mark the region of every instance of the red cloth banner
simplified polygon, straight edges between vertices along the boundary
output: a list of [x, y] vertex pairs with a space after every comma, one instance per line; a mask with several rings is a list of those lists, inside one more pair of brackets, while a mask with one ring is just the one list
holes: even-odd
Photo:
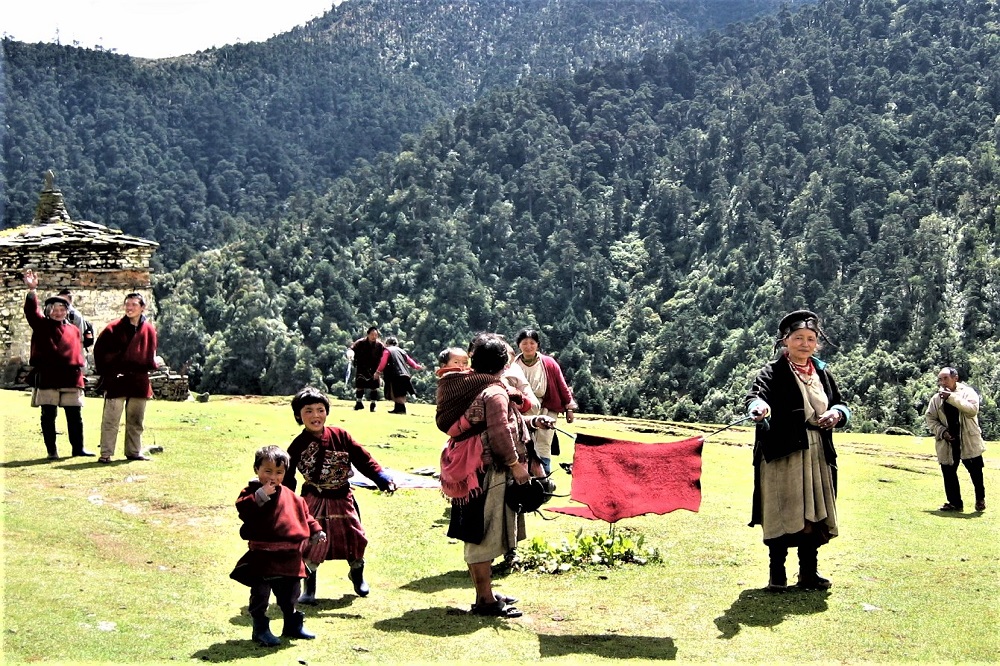
[[613, 523], [621, 519], [650, 513], [663, 514], [679, 509], [696, 512], [700, 509], [701, 493], [700, 477], [704, 438], [700, 436], [670, 443], [643, 443], [579, 434], [576, 439], [573, 461], [571, 498], [588, 506], [580, 507], [552, 507], [550, 511]]

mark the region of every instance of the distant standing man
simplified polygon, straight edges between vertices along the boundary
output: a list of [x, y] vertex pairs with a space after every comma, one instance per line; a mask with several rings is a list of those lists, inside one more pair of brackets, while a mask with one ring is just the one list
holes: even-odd
[[960, 512], [964, 509], [957, 472], [960, 461], [967, 469], [975, 489], [976, 511], [982, 512], [986, 509], [984, 479], [984, 465], [983, 454], [985, 447], [978, 419], [980, 398], [973, 388], [959, 381], [957, 369], [945, 366], [938, 374], [938, 392], [931, 397], [925, 416], [928, 429], [934, 434], [937, 457], [942, 471], [947, 502], [938, 510]]
[[356, 398], [355, 410], [363, 409], [364, 392], [368, 390], [371, 398], [370, 411], [374, 412], [379, 398], [380, 379], [375, 375], [386, 347], [379, 339], [380, 335], [377, 327], [372, 327], [367, 330], [366, 336], [355, 341], [350, 348], [354, 355], [354, 361], [356, 368], [355, 388]]
[[96, 371], [100, 375], [105, 398], [101, 432], [101, 463], [110, 463], [115, 450], [122, 412], [124, 411], [126, 424], [125, 445], [126, 458], [130, 460], [150, 460], [142, 452], [141, 438], [147, 400], [153, 396], [148, 372], [156, 369], [157, 334], [144, 315], [146, 305], [143, 296], [137, 293], [129, 293], [124, 300], [125, 317], [108, 324], [98, 337], [94, 350]]

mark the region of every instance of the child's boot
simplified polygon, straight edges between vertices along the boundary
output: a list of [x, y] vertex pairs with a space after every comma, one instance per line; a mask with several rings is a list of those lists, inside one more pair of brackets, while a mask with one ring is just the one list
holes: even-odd
[[304, 593], [299, 597], [298, 602], [299, 604], [316, 605], [317, 573], [314, 569], [306, 578], [304, 584]]
[[370, 412], [375, 412], [376, 410], [376, 402], [372, 401], [370, 405]]
[[363, 404], [361, 400], [357, 400], [354, 407], [354, 410], [361, 410], [364, 408]]
[[269, 618], [263, 615], [257, 615], [252, 617], [253, 623], [253, 627], [252, 640], [265, 647], [275, 647], [281, 644], [280, 639], [272, 634], [269, 627]]
[[294, 611], [284, 615], [284, 624], [282, 632], [282, 636], [291, 638], [310, 639], [314, 639], [316, 635], [304, 629], [304, 614], [300, 611]]
[[361, 597], [365, 597], [369, 594], [370, 590], [368, 583], [364, 579], [364, 559], [359, 559], [350, 564], [349, 578], [353, 584], [356, 594]]

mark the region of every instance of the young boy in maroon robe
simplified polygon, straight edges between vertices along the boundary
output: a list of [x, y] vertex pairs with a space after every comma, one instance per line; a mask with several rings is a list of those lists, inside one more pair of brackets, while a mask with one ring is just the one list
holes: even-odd
[[307, 575], [302, 556], [304, 541], [311, 545], [326, 541], [326, 535], [313, 517], [304, 501], [282, 485], [290, 461], [287, 453], [278, 446], [264, 446], [255, 453], [254, 471], [257, 475], [241, 493], [236, 503], [237, 510], [242, 521], [241, 537], [248, 541], [249, 550], [237, 563], [230, 577], [250, 587], [249, 612], [253, 621], [252, 639], [266, 647], [275, 647], [282, 641], [271, 633], [266, 613], [272, 589], [284, 617], [283, 637], [312, 639], [316, 636], [303, 628], [304, 614], [296, 609], [301, 579]]
[[326, 426], [330, 403], [326, 395], [311, 386], [299, 391], [292, 400], [292, 408], [296, 421], [305, 428], [289, 445], [290, 471], [283, 483], [293, 491], [296, 487], [296, 470], [303, 476], [301, 494], [313, 515], [317, 516], [323, 529], [329, 536], [329, 541], [306, 549], [305, 556], [310, 573], [305, 582], [305, 592], [298, 602], [314, 605], [316, 590], [316, 569], [324, 560], [347, 560], [350, 566], [349, 577], [358, 596], [367, 596], [370, 588], [364, 577], [364, 554], [368, 543], [360, 519], [358, 507], [351, 490], [349, 479], [353, 474], [352, 466], [375, 483], [381, 491], [391, 493], [396, 490], [395, 482], [372, 457], [345, 429]]

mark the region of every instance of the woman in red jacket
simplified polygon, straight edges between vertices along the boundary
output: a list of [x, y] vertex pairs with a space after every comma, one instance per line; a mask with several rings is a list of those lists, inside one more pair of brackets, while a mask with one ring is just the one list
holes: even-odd
[[79, 328], [66, 322], [70, 304], [62, 297], [52, 297], [45, 301], [46, 314], [39, 306], [36, 293], [39, 277], [28, 269], [24, 275], [24, 281], [29, 290], [24, 305], [25, 316], [32, 330], [30, 355], [32, 395], [32, 406], [41, 407], [41, 428], [49, 459], [58, 459], [56, 443], [56, 415], [60, 406], [64, 408], [73, 456], [93, 456], [84, 447], [82, 416], [84, 378], [83, 374], [84, 360]]

